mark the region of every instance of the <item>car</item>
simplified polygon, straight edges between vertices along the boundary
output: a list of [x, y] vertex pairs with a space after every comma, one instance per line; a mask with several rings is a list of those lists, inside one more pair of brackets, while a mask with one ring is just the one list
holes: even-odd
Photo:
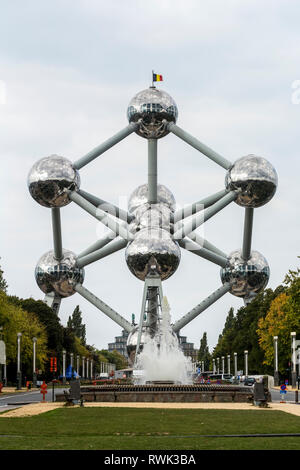
[[246, 379], [245, 377], [244, 384], [246, 386], [252, 386], [256, 383], [256, 379], [252, 377], [247, 377]]

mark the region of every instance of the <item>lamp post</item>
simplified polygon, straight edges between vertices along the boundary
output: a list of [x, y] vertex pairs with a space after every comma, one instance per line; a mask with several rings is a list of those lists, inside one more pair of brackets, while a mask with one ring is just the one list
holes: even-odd
[[278, 362], [278, 336], [274, 336], [273, 338], [274, 342], [274, 385], [277, 386], [279, 385], [279, 381]]
[[246, 349], [244, 352], [245, 368], [245, 377], [249, 376], [248, 375], [248, 352]]
[[80, 361], [80, 357], [78, 354], [77, 357], [76, 371], [79, 377], [79, 373]]
[[66, 384], [66, 350], [64, 350], [62, 351], [63, 355], [63, 376], [62, 380], [64, 385]]
[[71, 379], [73, 379], [73, 362], [74, 354], [72, 353], [70, 353], [70, 357], [71, 373]]
[[220, 359], [218, 356], [217, 361], [217, 372], [219, 375], [220, 371]]
[[223, 356], [221, 357], [222, 361], [222, 373], [224, 376], [225, 370], [225, 357]]
[[85, 358], [83, 355], [82, 360], [82, 377], [84, 380], [85, 376]]
[[234, 374], [236, 378], [237, 376], [237, 354], [238, 353], [234, 352]]
[[35, 387], [37, 386], [37, 382], [36, 365], [36, 347], [37, 339], [35, 336], [33, 339], [33, 386]]
[[86, 361], [86, 378], [89, 379], [89, 358], [87, 358]]
[[20, 390], [22, 386], [22, 382], [21, 363], [21, 341], [22, 333], [20, 332], [18, 333], [17, 334], [17, 390]]
[[215, 359], [212, 360], [213, 364], [213, 374], [217, 373], [216, 372], [216, 368]]
[[229, 354], [227, 356], [227, 369], [229, 375], [230, 373], [230, 360], [231, 358]]
[[91, 359], [90, 366], [90, 374], [92, 380], [93, 378], [93, 359]]
[[291, 373], [292, 379], [292, 388], [296, 388], [296, 332], [291, 332], [291, 339], [292, 345], [291, 343], [292, 349], [292, 375]]

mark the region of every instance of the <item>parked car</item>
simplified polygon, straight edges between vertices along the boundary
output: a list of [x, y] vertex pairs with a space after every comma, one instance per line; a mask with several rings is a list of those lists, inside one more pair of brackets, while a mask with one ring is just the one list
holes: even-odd
[[247, 377], [246, 379], [245, 377], [244, 384], [246, 386], [252, 386], [256, 383], [256, 379], [252, 377]]

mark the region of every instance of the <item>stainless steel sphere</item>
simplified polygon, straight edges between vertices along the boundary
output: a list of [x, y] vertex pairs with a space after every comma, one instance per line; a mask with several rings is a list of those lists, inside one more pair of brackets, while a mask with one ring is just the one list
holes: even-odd
[[131, 223], [129, 229], [131, 233], [134, 233], [145, 228], [150, 227], [157, 228], [161, 228], [168, 231], [168, 232], [172, 233], [174, 225], [171, 221], [171, 217], [172, 211], [165, 205], [161, 203], [151, 204], [153, 205], [147, 204], [146, 207], [142, 206], [135, 211], [135, 218]]
[[[139, 213], [144, 210], [147, 210], [150, 206], [148, 203], [148, 184], [144, 184], [137, 187], [132, 193], [129, 198], [128, 205], [128, 213], [133, 214], [139, 207], [142, 210]], [[165, 186], [161, 184], [157, 184], [157, 202], [166, 206], [172, 211], [174, 211], [176, 207], [176, 202], [174, 197], [171, 191]]]
[[128, 244], [125, 253], [126, 261], [130, 271], [139, 279], [144, 281], [148, 273], [155, 271], [158, 273], [162, 280], [168, 279], [176, 270], [179, 264], [181, 255], [180, 249], [177, 243], [173, 241], [169, 233], [165, 230], [151, 227], [141, 230], [137, 232], [133, 241]]
[[84, 279], [84, 269], [76, 267], [76, 255], [72, 252], [67, 250], [63, 250], [63, 259], [59, 262], [54, 256], [54, 252], [51, 250], [44, 254], [39, 260], [35, 269], [35, 279], [40, 289], [45, 293], [55, 292], [62, 297], [68, 297], [75, 293], [74, 285], [78, 283], [82, 283]]
[[242, 258], [240, 249], [229, 254], [226, 268], [222, 268], [220, 273], [223, 284], [227, 282], [232, 283], [230, 293], [238, 297], [246, 297], [246, 299], [253, 298], [253, 295], [257, 293], [267, 285], [269, 279], [270, 273], [269, 265], [263, 255], [256, 251], [252, 251], [250, 259], [246, 261]]
[[49, 208], [62, 207], [69, 204], [70, 200], [66, 191], [67, 190], [77, 190], [80, 185], [80, 179], [78, 171], [73, 168], [71, 162], [66, 158], [56, 155], [51, 155], [51, 156], [43, 158], [36, 162], [31, 169], [28, 176], [28, 186], [31, 196], [41, 205]]
[[277, 189], [278, 179], [276, 171], [272, 165], [265, 158], [252, 155], [247, 155], [237, 160], [232, 167], [228, 171], [226, 175], [225, 182], [226, 188], [229, 190], [240, 190], [237, 198], [234, 202], [243, 207], [247, 207], [256, 208], [262, 206], [272, 199]]
[[140, 124], [139, 129], [135, 132], [139, 135], [146, 138], [159, 138], [163, 137], [169, 133], [163, 121], [173, 122], [176, 123], [178, 115], [177, 105], [170, 95], [164, 91], [159, 90], [155, 87], [151, 87], [136, 94], [130, 102], [127, 111], [128, 122], [138, 122], [140, 119]]

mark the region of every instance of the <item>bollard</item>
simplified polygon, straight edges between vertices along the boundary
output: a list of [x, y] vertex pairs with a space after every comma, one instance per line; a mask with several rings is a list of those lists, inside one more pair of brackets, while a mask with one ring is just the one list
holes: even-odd
[[295, 393], [295, 403], [298, 403], [298, 390], [296, 390]]

